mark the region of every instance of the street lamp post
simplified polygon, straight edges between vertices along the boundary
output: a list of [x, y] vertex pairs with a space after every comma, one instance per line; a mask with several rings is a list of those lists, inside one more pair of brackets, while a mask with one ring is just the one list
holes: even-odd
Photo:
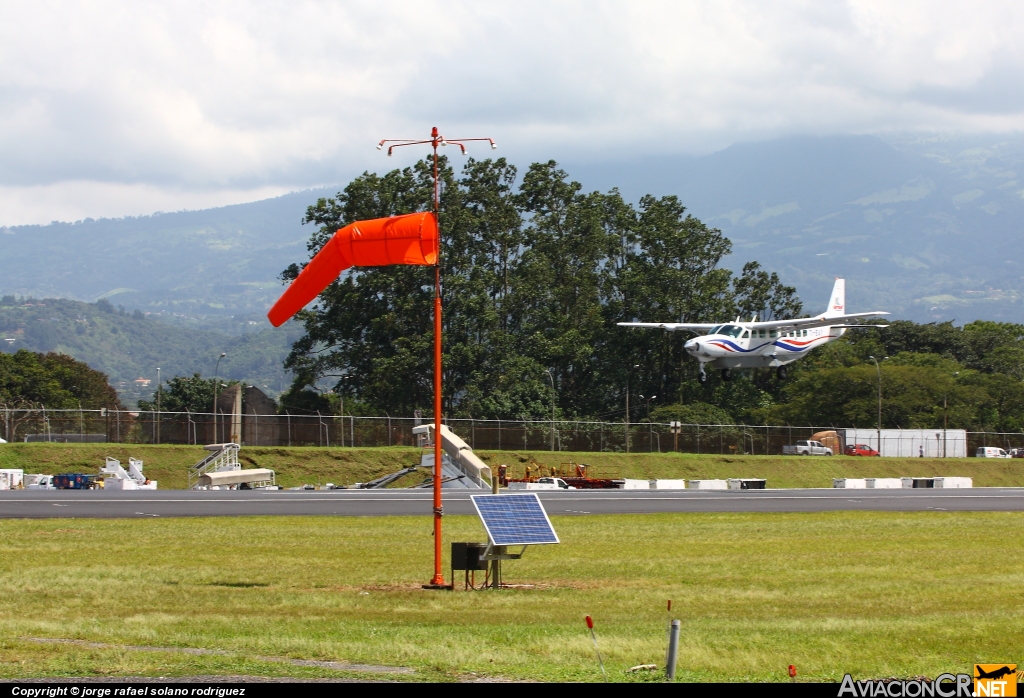
[[627, 367], [626, 381], [625, 402], [625, 452], [629, 454], [630, 446], [630, 437], [629, 432], [630, 420], [630, 416], [629, 395], [630, 397], [629, 383], [630, 373], [632, 369], [639, 368], [639, 364], [634, 364], [631, 369]]
[[219, 365], [221, 360], [226, 357], [226, 353], [222, 352], [216, 362], [214, 389], [213, 411], [214, 421], [214, 442], [219, 443], [217, 409], [217, 401], [219, 382]]
[[[947, 401], [948, 389], [944, 391], [943, 408], [943, 458], [947, 458], [947, 431], [948, 427], [947, 412]], [[959, 375], [959, 372], [954, 372], [953, 375], [955, 377]]]
[[159, 444], [160, 440], [160, 422], [161, 400], [161, 388], [160, 390], [161, 382], [161, 370], [158, 366], [156, 370], [157, 374], [156, 405], [157, 412], [156, 417], [155, 431], [156, 443]]
[[556, 391], [552, 373], [550, 369], [545, 369], [545, 373], [551, 382], [552, 392], [551, 411], [551, 419], [550, 450], [555, 451], [555, 397]]
[[650, 404], [651, 400], [655, 400], [657, 396], [653, 395], [645, 398], [642, 394], [638, 397], [646, 401], [646, 414], [649, 425], [649, 451], [653, 452], [653, 425], [650, 419]]
[[[882, 403], [881, 380], [879, 362], [873, 355], [868, 357], [875, 363], [878, 383], [878, 399], [877, 422], [876, 428], [877, 432], [877, 439], [878, 451], [880, 455], [882, 450], [881, 435], [881, 419]], [[889, 357], [883, 357], [883, 360], [887, 359]]]
[[[348, 373], [339, 378], [338, 384], [335, 387], [335, 393], [340, 397], [341, 425], [341, 447], [345, 447], [344, 422], [344, 394], [341, 387], [342, 382], [350, 379], [351, 377]], [[354, 446], [354, 442], [350, 445]]]

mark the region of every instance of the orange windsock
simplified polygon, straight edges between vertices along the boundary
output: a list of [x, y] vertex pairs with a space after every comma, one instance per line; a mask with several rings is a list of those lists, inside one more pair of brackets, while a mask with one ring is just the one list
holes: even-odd
[[359, 221], [339, 229], [298, 275], [268, 313], [268, 319], [277, 328], [293, 316], [335, 280], [341, 272], [353, 266], [420, 265], [435, 265], [438, 258], [438, 233], [436, 219], [433, 213], [426, 212], [364, 221]]

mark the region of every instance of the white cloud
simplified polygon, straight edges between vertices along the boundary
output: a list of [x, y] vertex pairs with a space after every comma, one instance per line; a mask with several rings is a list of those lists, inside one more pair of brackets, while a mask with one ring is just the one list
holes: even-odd
[[[0, 177], [7, 201], [34, 200], [34, 193], [51, 186], [53, 211], [62, 207], [61, 182], [103, 182], [130, 204], [132, 187], [149, 188], [186, 207], [192, 195], [222, 192], [226, 202], [244, 192], [300, 188], [410, 161], [412, 152], [385, 161], [372, 146], [382, 136], [419, 136], [436, 123], [446, 134], [496, 136], [505, 155], [520, 163], [539, 158], [605, 159], [627, 152], [706, 152], [735, 142], [795, 133], [858, 133], [907, 130], [1006, 132], [1024, 130], [1024, 104], [1017, 87], [1024, 76], [1024, 6], [1019, 3], [758, 1], [517, 3], [423, 2], [22, 3], [5, 6], [0, 41]], [[0, 224], [37, 215], [12, 203], [0, 212]]]
[[930, 181], [912, 185], [904, 185], [899, 188], [877, 192], [850, 202], [864, 206], [875, 204], [895, 203], [913, 201], [917, 201], [927, 196], [933, 190], [934, 184]]

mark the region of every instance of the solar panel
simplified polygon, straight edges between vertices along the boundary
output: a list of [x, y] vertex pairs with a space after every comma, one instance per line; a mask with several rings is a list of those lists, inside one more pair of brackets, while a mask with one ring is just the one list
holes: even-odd
[[550, 544], [560, 543], [558, 537], [537, 495], [533, 494], [517, 494], [515, 495], [471, 495], [471, 498], [484, 525], [492, 544], [496, 546]]

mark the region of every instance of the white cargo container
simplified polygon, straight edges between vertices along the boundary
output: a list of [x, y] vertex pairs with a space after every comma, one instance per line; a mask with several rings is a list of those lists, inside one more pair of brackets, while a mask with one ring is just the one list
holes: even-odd
[[973, 483], [972, 478], [968, 477], [934, 477], [934, 488], [973, 488]]
[[946, 456], [960, 458], [967, 458], [967, 432], [961, 429], [881, 429], [881, 446], [879, 447], [878, 429], [836, 429], [844, 445], [865, 444], [876, 450], [884, 457], [923, 457], [933, 458]]
[[873, 489], [899, 489], [903, 486], [900, 478], [865, 478], [866, 488]]
[[690, 480], [688, 489], [707, 490], [724, 490], [728, 489], [728, 484], [726, 480], [716, 479], [711, 479], [709, 480]]
[[657, 479], [650, 481], [650, 488], [657, 490], [675, 490], [686, 489], [686, 479]]
[[0, 469], [0, 490], [8, 490], [19, 489], [23, 487], [24, 471], [21, 469]]
[[862, 478], [833, 478], [833, 488], [852, 489], [863, 489], [867, 487], [866, 479]]
[[621, 489], [626, 490], [647, 490], [651, 489], [651, 480], [629, 479], [623, 479]]

